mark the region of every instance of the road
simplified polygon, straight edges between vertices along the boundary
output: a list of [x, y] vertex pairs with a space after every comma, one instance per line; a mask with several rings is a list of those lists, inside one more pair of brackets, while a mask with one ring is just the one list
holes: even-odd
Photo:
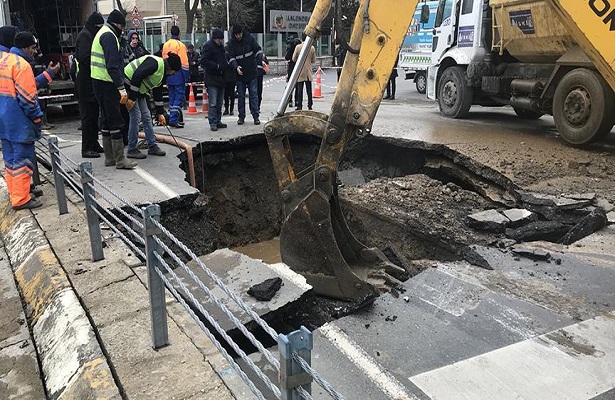
[[[539, 242], [527, 246], [548, 250], [560, 263], [540, 262], [516, 256], [505, 250], [485, 248], [478, 249], [495, 269], [487, 271], [462, 262], [439, 262], [404, 284], [405, 292], [398, 297], [389, 294], [381, 296], [373, 306], [325, 325], [315, 331], [312, 365], [348, 399], [615, 399], [615, 343], [611, 337], [615, 326], [615, 273], [611, 250], [615, 241], [614, 230], [610, 227], [571, 246]], [[543, 117], [538, 121], [521, 121], [510, 108], [490, 109], [474, 107], [468, 119], [460, 121], [444, 119], [439, 115], [435, 104], [416, 92], [413, 83], [399, 79], [396, 100], [384, 100], [373, 125], [373, 134], [442, 144], [501, 172], [522, 187], [549, 194], [594, 191], [599, 199], [615, 204], [613, 178], [613, 134], [604, 142], [585, 149], [576, 149], [565, 144], [555, 132], [552, 117]], [[96, 175], [114, 184], [132, 202], [161, 201], [191, 192], [176, 159], [170, 156], [139, 161], [141, 172], [119, 175], [112, 169], [102, 167], [102, 159], [93, 161]], [[172, 131], [178, 138], [194, 145], [203, 141], [220, 141], [262, 130], [249, 122], [241, 128], [235, 124], [235, 117], [224, 117], [229, 129], [210, 133], [201, 115], [186, 117], [186, 129]], [[265, 123], [273, 114], [283, 89], [283, 80], [275, 77], [266, 81], [261, 120]], [[75, 121], [56, 121], [55, 132], [64, 138], [64, 148], [78, 160], [79, 139]], [[323, 99], [315, 99], [315, 111], [327, 112], [334, 92], [334, 71], [326, 71], [323, 81]], [[316, 398], [327, 398], [314, 384], [313, 390]]]

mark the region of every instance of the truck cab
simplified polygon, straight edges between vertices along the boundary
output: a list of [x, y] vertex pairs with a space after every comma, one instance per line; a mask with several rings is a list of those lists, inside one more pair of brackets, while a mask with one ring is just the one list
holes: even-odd
[[593, 38], [597, 44], [608, 43], [608, 33], [597, 32], [601, 21], [581, 27], [574, 19], [578, 5], [560, 0], [439, 0], [434, 26], [432, 44], [433, 65], [428, 68], [427, 90], [428, 98], [437, 100], [441, 115], [453, 118], [467, 118], [472, 105], [491, 106], [510, 106], [521, 119], [537, 119], [546, 114], [552, 115], [557, 129], [564, 140], [575, 145], [583, 145], [600, 139], [609, 133], [615, 123], [615, 115], [611, 112], [615, 105], [615, 78], [610, 87], [606, 79], [615, 74], [611, 57], [611, 47], [605, 45], [599, 49], [588, 40]]

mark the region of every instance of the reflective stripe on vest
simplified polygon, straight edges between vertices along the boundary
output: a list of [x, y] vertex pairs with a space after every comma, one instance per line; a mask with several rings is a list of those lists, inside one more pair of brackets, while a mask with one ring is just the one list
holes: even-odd
[[103, 25], [96, 35], [92, 43], [91, 52], [91, 78], [109, 82], [113, 82], [113, 81], [106, 68], [106, 62], [104, 56], [104, 51], [100, 41], [101, 36], [105, 33], [109, 32], [113, 34], [116, 40], [118, 51], [120, 47], [119, 41], [111, 29], [108, 25]]
[[133, 87], [131, 81], [134, 73], [146, 58], [152, 58], [157, 61], [158, 65], [156, 72], [143, 79], [139, 88], [138, 89], [139, 93], [144, 94], [150, 90], [160, 85], [164, 77], [165, 68], [164, 65], [164, 60], [160, 57], [150, 55], [146, 55], [130, 62], [124, 69], [124, 73], [128, 83], [135, 92], [137, 88]]

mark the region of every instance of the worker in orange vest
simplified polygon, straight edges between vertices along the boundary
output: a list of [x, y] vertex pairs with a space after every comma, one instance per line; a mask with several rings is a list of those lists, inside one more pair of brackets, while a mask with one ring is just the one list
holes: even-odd
[[[35, 78], [30, 64], [20, 56], [4, 51], [0, 51], [0, 116], [0, 139], [2, 143], [2, 151], [5, 167], [7, 187], [11, 205], [15, 210], [36, 208], [42, 205], [41, 201], [30, 194], [30, 186], [35, 164], [34, 142], [41, 137], [42, 112], [37, 100], [37, 92]], [[10, 48], [15, 43], [8, 43], [3, 39], [8, 36], [3, 31], [0, 35], [2, 49]]]
[[180, 41], [180, 30], [178, 26], [171, 26], [171, 38], [163, 45], [162, 54], [163, 59], [167, 59], [169, 53], [173, 53], [179, 55], [181, 62], [181, 70], [172, 75], [167, 78], [167, 83], [169, 100], [170, 114], [168, 125], [177, 128], [183, 128], [182, 108], [185, 98], [185, 85], [189, 80], [190, 76], [189, 71], [189, 65], [186, 45]]

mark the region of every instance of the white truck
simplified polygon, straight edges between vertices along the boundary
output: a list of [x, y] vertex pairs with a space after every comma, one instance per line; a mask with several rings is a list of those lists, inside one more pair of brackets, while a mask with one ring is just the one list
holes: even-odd
[[[416, 86], [417, 91], [422, 94], [426, 94], [426, 89], [427, 69], [430, 65], [432, 60], [431, 54], [432, 50], [432, 33], [434, 25], [436, 11], [438, 6], [438, 1], [428, 1], [426, 2], [419, 2], [415, 11], [414, 16], [403, 42], [399, 54], [398, 65], [404, 72], [405, 79], [413, 79]], [[421, 11], [426, 3], [429, 7], [429, 20], [425, 23], [421, 23]]]
[[467, 118], [471, 105], [494, 106], [510, 105], [520, 118], [536, 119], [545, 114], [552, 115], [557, 129], [564, 140], [577, 146], [599, 140], [610, 132], [615, 122], [615, 60], [612, 39], [615, 28], [615, 13], [606, 0], [577, 1], [573, 0], [440, 0], [435, 19], [432, 57], [435, 64], [428, 69], [428, 98], [437, 100], [442, 115], [453, 118]]

